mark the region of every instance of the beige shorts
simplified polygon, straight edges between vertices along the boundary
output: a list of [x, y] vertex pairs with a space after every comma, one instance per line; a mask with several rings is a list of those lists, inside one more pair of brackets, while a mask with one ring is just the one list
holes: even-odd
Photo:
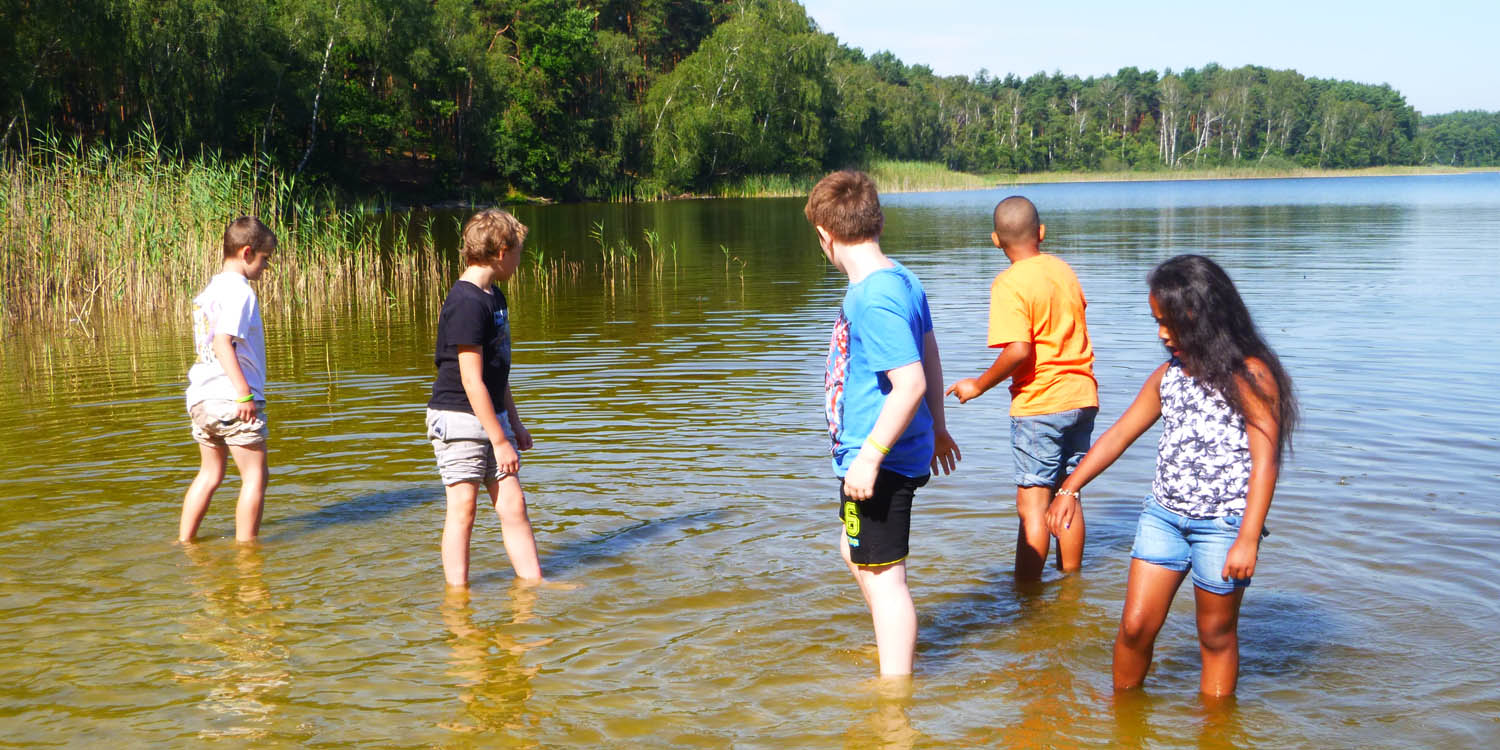
[[[432, 443], [443, 485], [448, 486], [462, 482], [486, 483], [504, 478], [508, 474], [499, 470], [493, 447], [477, 416], [463, 412], [428, 409], [426, 414], [427, 436]], [[497, 418], [506, 437], [515, 446], [515, 440], [506, 414], [497, 414]]]
[[208, 399], [193, 405], [189, 410], [194, 440], [203, 445], [213, 447], [262, 445], [267, 441], [269, 433], [264, 402], [255, 401], [255, 416], [249, 421], [241, 421], [237, 415], [237, 403], [229, 400]]

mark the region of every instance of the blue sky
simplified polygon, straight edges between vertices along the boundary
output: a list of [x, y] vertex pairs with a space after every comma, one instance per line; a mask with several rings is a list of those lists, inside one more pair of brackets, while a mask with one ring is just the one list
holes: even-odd
[[888, 49], [908, 64], [925, 64], [941, 75], [972, 75], [983, 67], [998, 76], [1058, 71], [1082, 77], [1112, 73], [1125, 65], [1158, 70], [1200, 67], [1212, 61], [1229, 68], [1247, 64], [1294, 69], [1308, 76], [1392, 85], [1418, 110], [1429, 115], [1467, 108], [1500, 111], [1500, 0], [1459, 2], [1452, 0], [1419, 1], [1273, 0], [1135, 2], [1083, 0], [1020, 3], [1000, 0], [801, 0], [820, 28], [869, 53]]

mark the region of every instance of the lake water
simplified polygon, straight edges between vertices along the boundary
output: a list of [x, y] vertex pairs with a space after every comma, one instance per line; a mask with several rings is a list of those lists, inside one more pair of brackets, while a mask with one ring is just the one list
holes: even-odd
[[688, 201], [659, 204], [520, 207], [536, 249], [580, 259], [596, 253], [590, 223], [640, 246], [647, 227], [679, 248], [658, 270], [511, 287], [518, 407], [537, 440], [522, 469], [545, 572], [557, 585], [516, 587], [492, 515], [476, 525], [471, 595], [445, 597], [437, 548], [444, 497], [421, 431], [435, 321], [430, 299], [357, 302], [323, 315], [268, 313], [272, 477], [261, 544], [238, 550], [232, 540], [233, 475], [220, 489], [196, 546], [173, 543], [182, 494], [197, 468], [181, 397], [190, 351], [187, 321], [172, 316], [82, 333], [14, 336], [0, 346], [0, 745], [311, 747], [1494, 747], [1500, 740], [1500, 420], [1494, 403], [1500, 378], [1500, 173], [1461, 176], [1027, 186], [1013, 190], [885, 196], [885, 248], [925, 281], [949, 382], [982, 371], [988, 283], [1007, 262], [987, 241], [989, 208], [1012, 191], [1035, 199], [1049, 228], [1047, 246], [1074, 266], [1087, 293], [1102, 404], [1098, 435], [1123, 410], [1162, 355], [1147, 307], [1144, 273], [1178, 252], [1205, 252], [1226, 266], [1297, 383], [1306, 418], [1279, 486], [1241, 624], [1242, 666], [1237, 703], [1207, 708], [1197, 695], [1198, 655], [1190, 593], [1182, 591], [1161, 635], [1146, 690], [1115, 700], [1108, 674], [1137, 512], [1154, 468], [1154, 430], [1086, 491], [1089, 537], [1083, 573], [1019, 591], [1010, 578], [1016, 528], [1004, 389], [947, 412], [965, 461], [918, 493], [909, 573], [920, 621], [917, 672], [908, 694], [879, 690], [869, 616], [837, 553], [836, 507], [821, 409], [822, 360], [845, 280], [823, 261], [797, 200]]

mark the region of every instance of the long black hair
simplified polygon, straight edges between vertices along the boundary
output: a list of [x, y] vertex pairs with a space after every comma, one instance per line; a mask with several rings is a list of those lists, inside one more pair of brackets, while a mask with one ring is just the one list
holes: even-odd
[[[1291, 433], [1297, 422], [1299, 410], [1290, 379], [1278, 358], [1262, 338], [1233, 282], [1222, 268], [1205, 256], [1186, 254], [1174, 257], [1160, 264], [1148, 274], [1147, 281], [1163, 322], [1171, 333], [1179, 358], [1196, 381], [1222, 396], [1231, 408], [1242, 416], [1246, 413], [1238, 384], [1242, 379], [1277, 418], [1278, 425], [1277, 458], [1291, 445]], [[1264, 363], [1276, 385], [1277, 396], [1272, 398], [1266, 387], [1247, 372], [1246, 360], [1253, 357]]]

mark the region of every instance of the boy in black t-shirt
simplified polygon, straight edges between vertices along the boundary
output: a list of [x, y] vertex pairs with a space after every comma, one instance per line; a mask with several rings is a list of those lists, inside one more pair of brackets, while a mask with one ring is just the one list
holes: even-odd
[[518, 451], [528, 450], [533, 443], [517, 412], [508, 381], [511, 357], [507, 301], [497, 283], [506, 281], [517, 271], [527, 228], [508, 212], [490, 208], [471, 217], [463, 227], [461, 254], [467, 266], [446, 297], [439, 318], [434, 360], [438, 369], [427, 411], [426, 423], [446, 492], [447, 508], [440, 552], [448, 586], [467, 586], [470, 539], [475, 518], [479, 485], [484, 483], [501, 521], [504, 548], [519, 579], [541, 580], [538, 555], [518, 475], [520, 460]]

